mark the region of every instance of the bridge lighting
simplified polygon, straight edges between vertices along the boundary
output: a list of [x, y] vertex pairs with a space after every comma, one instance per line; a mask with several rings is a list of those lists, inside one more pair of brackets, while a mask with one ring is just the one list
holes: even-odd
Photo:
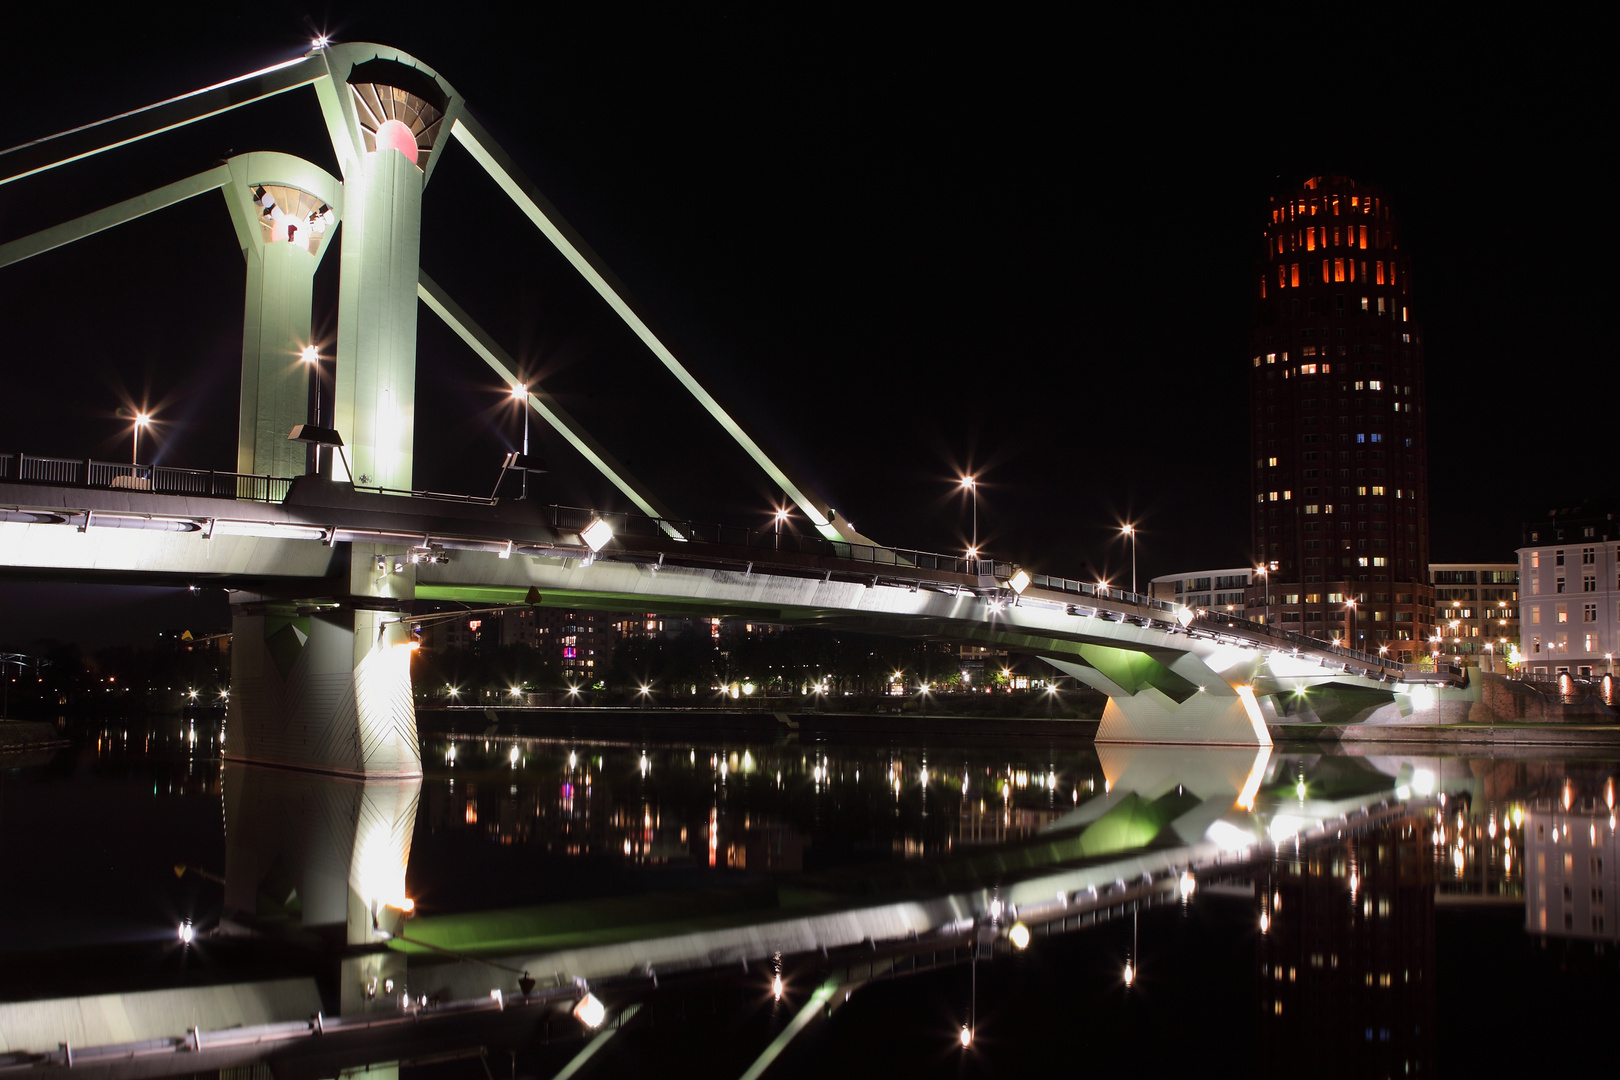
[[1136, 973], [1130, 961], [1126, 961], [1123, 974], [1124, 982], [1127, 988], [1133, 985], [1136, 975]]
[[970, 1048], [973, 1038], [971, 1030], [969, 1026], [963, 1025], [960, 1030], [959, 1037], [960, 1044], [964, 1050]]
[[512, 697], [517, 698], [521, 696], [521, 688], [514, 686], [510, 688], [509, 692]]
[[1030, 932], [1024, 924], [1020, 922], [1014, 924], [1009, 931], [1009, 940], [1014, 947], [1021, 950], [1026, 949], [1030, 942]]
[[178, 939], [183, 945], [188, 946], [193, 943], [195, 936], [195, 930], [192, 923], [189, 919], [180, 923], [178, 927]]
[[1026, 570], [1019, 568], [1006, 582], [1007, 586], [1013, 590], [1015, 594], [1021, 595], [1028, 587], [1032, 579]]
[[639, 687], [639, 695], [645, 696], [650, 695], [650, 686], [644, 684]]
[[595, 518], [581, 533], [581, 537], [594, 554], [598, 553], [613, 537], [613, 532], [610, 526], [600, 518]]
[[601, 1026], [605, 1018], [605, 1006], [592, 994], [587, 992], [583, 998], [578, 1002], [573, 1010], [573, 1016], [587, 1027], [594, 1029]]
[[321, 34], [312, 39], [312, 49], [320, 50], [328, 48], [330, 44], [330, 39], [328, 35]]
[[509, 752], [509, 761], [514, 768], [520, 759], [521, 755], [520, 748], [514, 745]]

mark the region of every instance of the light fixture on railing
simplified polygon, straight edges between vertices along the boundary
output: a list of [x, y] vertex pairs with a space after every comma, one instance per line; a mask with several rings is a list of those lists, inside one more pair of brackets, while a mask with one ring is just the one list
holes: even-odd
[[600, 552], [605, 545], [613, 538], [614, 533], [610, 526], [602, 519], [598, 517], [593, 519], [589, 525], [581, 531], [581, 538], [590, 549], [593, 555]]
[[1016, 594], [1021, 595], [1031, 583], [1032, 579], [1029, 573], [1021, 568], [1016, 568], [1004, 583]]

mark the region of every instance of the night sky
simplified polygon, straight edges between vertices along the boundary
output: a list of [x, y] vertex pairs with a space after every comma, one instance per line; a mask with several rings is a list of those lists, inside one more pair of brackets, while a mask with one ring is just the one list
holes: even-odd
[[[0, 145], [11, 146], [300, 55], [315, 26], [341, 40], [392, 43], [435, 67], [623, 281], [676, 354], [861, 531], [883, 543], [948, 551], [965, 545], [967, 509], [953, 481], [963, 468], [981, 472], [980, 539], [987, 552], [1056, 573], [1130, 573], [1117, 524], [1140, 523], [1140, 575], [1248, 563], [1246, 366], [1256, 260], [1267, 197], [1319, 172], [1343, 172], [1389, 193], [1413, 262], [1415, 313], [1426, 333], [1433, 559], [1511, 559], [1520, 520], [1583, 498], [1613, 495], [1613, 346], [1599, 334], [1613, 282], [1592, 205], [1605, 205], [1611, 94], [1582, 28], [1422, 26], [1371, 11], [1285, 31], [1260, 20], [1045, 21], [1027, 13], [913, 8], [908, 19], [817, 8], [682, 13], [530, 6], [526, 13], [393, 3], [344, 6], [301, 21], [297, 7], [211, 5], [197, 20], [144, 9], [116, 22], [14, 22]], [[244, 267], [220, 196], [212, 194], [0, 272], [0, 442], [6, 451], [118, 459], [129, 451], [127, 403], [158, 405], [160, 464], [233, 468]], [[454, 144], [424, 195], [423, 266], [677, 513], [701, 520], [761, 523], [781, 496]], [[0, 191], [3, 242], [256, 149], [295, 152], [337, 172], [311, 91], [303, 90]], [[486, 493], [519, 428], [490, 371], [420, 307], [416, 483], [437, 490]], [[623, 501], [558, 439], [545, 437], [544, 500], [617, 508]], [[67, 632], [40, 615], [60, 590], [0, 584], [0, 640]], [[338, 259], [331, 255], [317, 280], [317, 331], [334, 334]]]

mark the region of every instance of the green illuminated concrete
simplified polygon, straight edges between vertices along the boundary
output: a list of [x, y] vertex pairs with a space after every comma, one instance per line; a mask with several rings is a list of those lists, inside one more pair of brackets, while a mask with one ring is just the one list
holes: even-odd
[[305, 473], [306, 446], [286, 439], [292, 427], [308, 420], [309, 367], [300, 360], [304, 348], [314, 343], [311, 327], [313, 276], [330, 244], [322, 242], [314, 255], [305, 244], [266, 241], [252, 193], [256, 185], [277, 185], [305, 191], [341, 214], [342, 187], [335, 178], [306, 161], [279, 153], [253, 153], [236, 156], [227, 163], [232, 178], [223, 191], [247, 266], [237, 464], [237, 472], [290, 478]]

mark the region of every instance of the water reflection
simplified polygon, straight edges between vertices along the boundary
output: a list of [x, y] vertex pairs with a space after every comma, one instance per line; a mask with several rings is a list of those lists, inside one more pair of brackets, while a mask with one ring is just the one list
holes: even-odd
[[[51, 767], [0, 775], [9, 815], [65, 775], [133, 775], [143, 796], [187, 791], [224, 807], [221, 920], [201, 919], [191, 962], [218, 980], [257, 986], [255, 941], [295, 969], [329, 1018], [409, 1013], [457, 1031], [450, 1006], [488, 1000], [549, 1001], [542, 1031], [581, 1034], [569, 1015], [587, 986], [614, 1017], [640, 1004], [643, 1028], [685, 1006], [699, 986], [729, 986], [773, 1020], [744, 1040], [744, 1067], [827, 985], [859, 1006], [866, 988], [891, 979], [946, 979], [976, 956], [1029, 982], [1031, 957], [1059, 954], [1065, 939], [1108, 959], [1111, 993], [1122, 992], [1125, 963], [1141, 1009], [1164, 999], [1169, 978], [1218, 992], [1229, 972], [1182, 970], [1153, 950], [1166, 931], [1147, 920], [1156, 909], [1228, 920], [1252, 947], [1254, 988], [1242, 997], [1259, 1021], [1253, 1063], [1268, 1076], [1296, 1071], [1302, 1059], [1333, 1075], [1429, 1073], [1439, 1061], [1436, 924], [1450, 911], [1514, 912], [1514, 931], [1591, 950], [1616, 939], [1614, 769], [1600, 762], [1423, 755], [1055, 745], [898, 745], [875, 741], [601, 739], [458, 734], [426, 740], [422, 781], [370, 783], [218, 762], [218, 729], [177, 724], [97, 726]], [[4, 914], [23, 933], [54, 900], [45, 880], [24, 909], [14, 897]], [[97, 804], [139, 832], [160, 820], [131, 801]], [[144, 860], [166, 865], [182, 857], [130, 846], [106, 872]], [[1135, 928], [1140, 914], [1144, 939], [1108, 952], [1108, 926]], [[975, 1028], [972, 1052], [989, 1062], [1006, 1047]], [[959, 1004], [939, 1019], [956, 1053], [964, 1014]], [[86, 918], [83, 944], [106, 943]], [[901, 1042], [929, 1037], [919, 1028], [895, 1032]], [[1010, 940], [1016, 926], [1029, 931], [1026, 950]], [[1089, 1009], [1100, 991], [1070, 991]]]

